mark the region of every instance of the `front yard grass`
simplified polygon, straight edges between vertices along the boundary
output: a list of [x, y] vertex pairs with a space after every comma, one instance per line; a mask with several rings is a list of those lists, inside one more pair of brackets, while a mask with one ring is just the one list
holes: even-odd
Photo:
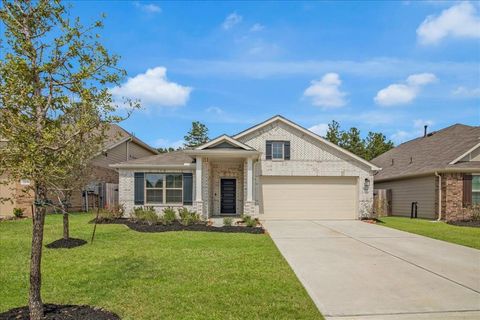
[[[123, 319], [323, 319], [316, 307], [268, 235], [234, 234], [195, 232], [139, 233], [123, 225], [98, 225], [94, 243], [71, 249], [44, 249], [42, 265], [42, 294], [44, 303], [71, 304], [84, 304], [103, 307], [118, 314]], [[29, 264], [31, 233], [31, 219], [0, 222], [0, 313], [15, 307], [26, 305], [28, 300]], [[72, 214], [70, 220], [72, 237], [89, 240], [94, 226], [87, 222], [93, 218], [91, 214]], [[44, 245], [61, 238], [62, 233], [62, 215], [49, 215], [46, 219]]]
[[404, 217], [381, 217], [380, 219], [382, 223], [378, 224], [385, 226], [425, 236], [432, 238], [449, 242], [474, 248], [480, 249], [480, 228], [458, 226], [450, 225], [442, 221], [438, 222], [429, 220], [417, 219], [412, 219]]

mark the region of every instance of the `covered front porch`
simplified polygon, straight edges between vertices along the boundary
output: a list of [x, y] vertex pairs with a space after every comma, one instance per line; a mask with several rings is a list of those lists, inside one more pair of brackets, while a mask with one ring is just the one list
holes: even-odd
[[195, 193], [193, 206], [196, 211], [206, 218], [222, 217], [226, 216], [239, 217], [244, 214], [251, 215], [255, 215], [254, 190], [254, 168], [260, 152], [253, 150], [247, 150], [237, 147], [229, 147], [223, 142], [220, 147], [213, 147], [202, 149], [187, 150], [186, 152], [195, 158]]

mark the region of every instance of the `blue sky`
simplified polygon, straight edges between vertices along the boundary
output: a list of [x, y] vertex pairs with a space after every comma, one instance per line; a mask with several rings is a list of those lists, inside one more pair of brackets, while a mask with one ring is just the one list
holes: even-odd
[[134, 113], [122, 126], [153, 146], [178, 145], [194, 120], [202, 121], [209, 127], [211, 138], [224, 133], [233, 134], [276, 114], [280, 114], [321, 134], [331, 120], [338, 120], [343, 128], [358, 127], [364, 135], [370, 130], [382, 132], [397, 143], [419, 136], [426, 122], [433, 131], [455, 123], [480, 125], [480, 6], [478, 2], [436, 1], [358, 2], [193, 2], [113, 1], [105, 2], [73, 2], [72, 15], [79, 15], [84, 25], [106, 12], [105, 27], [100, 34], [109, 51], [121, 55], [121, 66], [127, 70], [129, 78], [120, 86], [111, 90], [117, 96], [132, 96], [142, 99], [143, 109]]

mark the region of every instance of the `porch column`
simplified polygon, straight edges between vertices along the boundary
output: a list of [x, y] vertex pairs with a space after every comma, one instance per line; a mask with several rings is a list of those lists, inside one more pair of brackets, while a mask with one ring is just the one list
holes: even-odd
[[197, 156], [196, 159], [196, 196], [195, 200], [198, 201], [202, 201], [202, 158]]
[[251, 158], [248, 158], [247, 161], [247, 201], [249, 202], [253, 201], [253, 162]]
[[255, 214], [255, 205], [253, 199], [253, 159], [251, 158], [247, 158], [246, 169], [246, 177], [245, 181], [246, 185], [246, 200], [244, 206], [244, 214], [248, 215], [252, 215]]
[[203, 216], [208, 219], [208, 217], [204, 211], [204, 208], [202, 198], [202, 157], [198, 156], [196, 158], [195, 187], [195, 208], [196, 212], [202, 216]]

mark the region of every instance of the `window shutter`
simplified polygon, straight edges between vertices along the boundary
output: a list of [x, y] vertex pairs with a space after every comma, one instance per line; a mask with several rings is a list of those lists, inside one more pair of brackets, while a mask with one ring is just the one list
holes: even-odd
[[183, 176], [183, 204], [186, 205], [192, 205], [193, 201], [193, 178], [192, 173], [184, 173]]
[[142, 172], [135, 172], [134, 175], [134, 204], [137, 205], [143, 205], [144, 203], [144, 189], [145, 185], [144, 178], [144, 173]]
[[471, 205], [472, 203], [472, 175], [467, 175], [465, 174], [463, 178], [463, 206], [466, 207]]
[[265, 154], [266, 160], [271, 160], [272, 158], [272, 142], [270, 141], [266, 141], [266, 152]]
[[290, 160], [290, 141], [285, 141], [284, 144], [284, 160]]

